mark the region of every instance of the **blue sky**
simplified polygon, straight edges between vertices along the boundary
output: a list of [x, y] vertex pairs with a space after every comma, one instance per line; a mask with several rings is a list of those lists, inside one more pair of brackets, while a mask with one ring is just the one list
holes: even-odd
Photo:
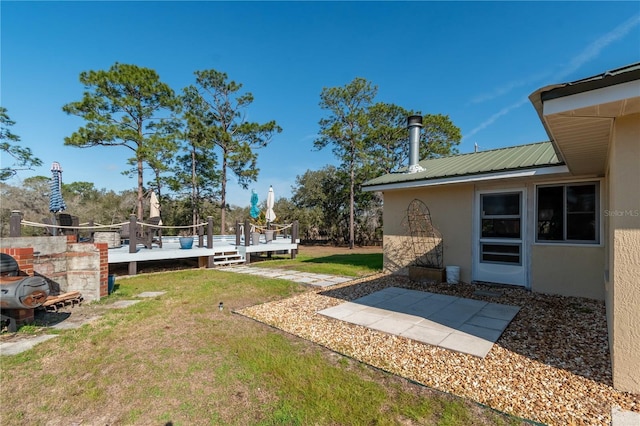
[[91, 181], [97, 187], [118, 191], [135, 187], [135, 180], [121, 175], [130, 154], [125, 148], [77, 148], [64, 146], [64, 139], [84, 124], [80, 119], [61, 112], [64, 104], [81, 99], [83, 88], [78, 79], [81, 71], [107, 69], [117, 61], [152, 68], [177, 92], [194, 82], [194, 70], [213, 69], [224, 72], [255, 96], [247, 118], [261, 123], [274, 119], [283, 129], [259, 155], [260, 179], [245, 192], [233, 181], [228, 185], [229, 203], [248, 207], [251, 187], [264, 199], [270, 184], [278, 196], [289, 196], [296, 177], [309, 169], [316, 170], [335, 161], [330, 148], [315, 152], [313, 145], [324, 113], [318, 106], [322, 87], [343, 86], [359, 76], [378, 86], [377, 99], [427, 113], [446, 113], [463, 132], [460, 152], [473, 152], [475, 142], [483, 150], [548, 140], [527, 95], [546, 85], [576, 80], [640, 61], [640, 7], [638, 2], [194, 2], [15, 2], [1, 1], [1, 56], [0, 101], [16, 124], [12, 129], [45, 165], [33, 172], [20, 172], [19, 179], [37, 175], [49, 176], [52, 161], [61, 162], [64, 182]]

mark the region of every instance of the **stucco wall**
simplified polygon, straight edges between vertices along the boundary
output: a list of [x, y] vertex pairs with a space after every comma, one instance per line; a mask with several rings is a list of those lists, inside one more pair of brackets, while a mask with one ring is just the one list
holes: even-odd
[[406, 267], [415, 259], [404, 221], [406, 217], [406, 211], [412, 200], [417, 198], [426, 204], [430, 211], [432, 222], [442, 235], [443, 242], [444, 265], [456, 265], [461, 267], [460, 279], [468, 283], [471, 279], [471, 260], [472, 210], [474, 189], [473, 185], [449, 185], [408, 190], [398, 190], [384, 192], [384, 267], [386, 271], [403, 274], [408, 274]]
[[605, 292], [603, 275], [605, 255], [603, 247], [578, 246], [532, 245], [531, 250], [531, 289], [536, 292], [569, 296], [577, 296], [601, 300], [605, 298]]
[[640, 394], [640, 224], [640, 113], [616, 119], [610, 152], [608, 176], [609, 184], [609, 201], [608, 208], [603, 215], [608, 222], [608, 263], [609, 269], [606, 299], [613, 372], [614, 388]]
[[107, 283], [108, 267], [102, 258], [101, 251], [104, 251], [106, 258], [107, 243], [74, 243], [68, 245], [66, 254], [67, 262], [67, 273], [68, 291], [78, 291], [83, 295], [84, 299], [89, 301], [100, 300], [101, 295], [106, 295], [107, 291]]

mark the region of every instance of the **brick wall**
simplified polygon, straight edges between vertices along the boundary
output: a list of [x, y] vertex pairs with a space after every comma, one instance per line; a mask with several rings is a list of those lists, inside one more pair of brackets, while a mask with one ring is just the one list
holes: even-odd
[[34, 249], [30, 247], [18, 248], [2, 247], [0, 248], [0, 252], [7, 254], [13, 257], [17, 262], [21, 272], [21, 275], [26, 275], [33, 276], [34, 272]]
[[[20, 275], [26, 275], [33, 276], [34, 272], [34, 267], [33, 263], [34, 257], [33, 248], [29, 247], [25, 248], [7, 248], [2, 245], [0, 252], [10, 255], [16, 260], [20, 269]], [[15, 320], [17, 326], [26, 324], [30, 324], [34, 322], [34, 309], [5, 309], [2, 314], [9, 316]]]
[[108, 296], [108, 274], [109, 270], [108, 263], [108, 243], [93, 243], [98, 248], [100, 255], [100, 298]]
[[35, 319], [34, 315], [35, 309], [2, 309], [2, 314], [10, 317], [14, 319], [17, 326], [28, 324], [32, 324]]

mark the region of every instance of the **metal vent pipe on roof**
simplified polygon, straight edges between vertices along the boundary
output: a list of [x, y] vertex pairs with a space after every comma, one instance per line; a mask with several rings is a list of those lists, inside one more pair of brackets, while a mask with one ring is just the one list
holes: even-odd
[[410, 143], [409, 162], [408, 173], [415, 173], [423, 171], [425, 169], [418, 164], [419, 158], [419, 153], [420, 133], [423, 126], [423, 117], [419, 115], [408, 116], [409, 141]]

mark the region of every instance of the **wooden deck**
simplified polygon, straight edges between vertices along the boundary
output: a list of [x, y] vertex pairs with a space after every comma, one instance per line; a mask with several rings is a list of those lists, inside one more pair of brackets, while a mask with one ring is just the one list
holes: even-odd
[[192, 249], [181, 249], [177, 237], [162, 237], [162, 249], [154, 244], [151, 249], [145, 248], [142, 244], [138, 245], [135, 253], [130, 253], [129, 246], [125, 244], [120, 247], [108, 249], [108, 264], [129, 263], [129, 275], [135, 275], [137, 271], [137, 262], [187, 258], [199, 258], [199, 266], [204, 267], [227, 266], [233, 264], [244, 264], [249, 263], [251, 253], [281, 253], [290, 254], [293, 259], [297, 252], [298, 244], [292, 242], [290, 238], [277, 238], [268, 244], [262, 241], [257, 245], [235, 245], [235, 236], [214, 236], [212, 248], [206, 248], [206, 236], [203, 246], [198, 246], [198, 241], [196, 237]]

